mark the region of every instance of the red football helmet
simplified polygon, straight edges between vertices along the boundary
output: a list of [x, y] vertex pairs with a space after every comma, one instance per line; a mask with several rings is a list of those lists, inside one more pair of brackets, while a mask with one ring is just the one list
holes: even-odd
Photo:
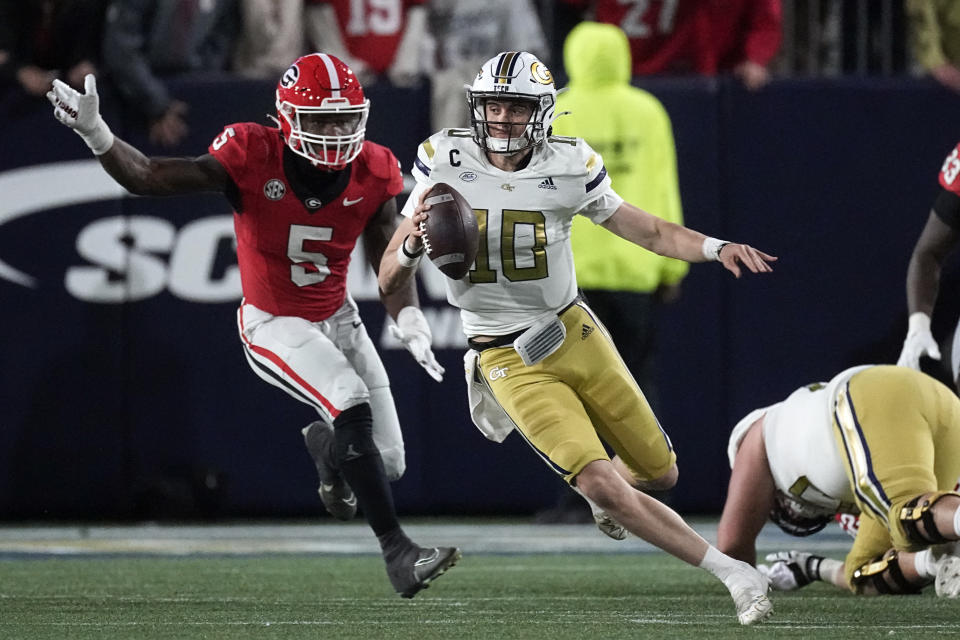
[[332, 169], [340, 169], [356, 158], [362, 148], [370, 103], [352, 70], [334, 55], [315, 53], [298, 58], [280, 78], [276, 92], [276, 105], [282, 135], [291, 150], [318, 165]]

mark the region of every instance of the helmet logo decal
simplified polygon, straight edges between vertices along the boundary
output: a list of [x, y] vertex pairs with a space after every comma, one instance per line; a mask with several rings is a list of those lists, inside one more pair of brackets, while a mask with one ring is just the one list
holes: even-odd
[[510, 84], [515, 75], [514, 70], [516, 64], [520, 59], [520, 54], [517, 52], [504, 52], [499, 58], [494, 75], [496, 84]]
[[530, 70], [532, 79], [541, 84], [548, 85], [553, 84], [553, 76], [549, 69], [541, 62], [537, 61], [537, 62], [532, 63]]
[[285, 88], [288, 88], [296, 84], [300, 74], [299, 67], [295, 64], [289, 67], [283, 75], [280, 82], [281, 86]]
[[264, 185], [264, 194], [269, 200], [276, 201], [282, 199], [285, 194], [286, 188], [283, 182], [278, 179], [271, 179]]

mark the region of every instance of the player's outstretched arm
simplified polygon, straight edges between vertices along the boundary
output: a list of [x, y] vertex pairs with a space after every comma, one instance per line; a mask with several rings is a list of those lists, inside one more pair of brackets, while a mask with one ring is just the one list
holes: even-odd
[[602, 225], [615, 234], [658, 254], [691, 262], [718, 261], [738, 278], [741, 274], [741, 265], [754, 273], [772, 272], [771, 263], [778, 258], [744, 244], [721, 241], [680, 225], [666, 221], [625, 202]]
[[225, 191], [229, 179], [226, 171], [210, 154], [194, 158], [148, 158], [135, 148], [114, 136], [100, 114], [95, 76], [88, 74], [85, 78], [84, 94], [80, 93], [59, 80], [54, 81], [52, 90], [46, 94], [54, 109], [54, 115], [60, 122], [74, 130], [83, 139], [100, 161], [105, 170], [122, 186], [132, 193], [139, 195], [171, 195], [209, 191]]

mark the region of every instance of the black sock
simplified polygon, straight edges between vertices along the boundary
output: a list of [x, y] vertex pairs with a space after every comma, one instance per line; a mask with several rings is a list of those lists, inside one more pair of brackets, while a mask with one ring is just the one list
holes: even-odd
[[417, 547], [406, 535], [399, 526], [396, 529], [378, 536], [378, 540], [380, 544], [385, 560], [389, 563], [411, 548]]
[[372, 529], [378, 537], [400, 528], [396, 514], [390, 486], [383, 465], [382, 459], [372, 440], [372, 413], [367, 403], [342, 411], [334, 422], [337, 455], [340, 471], [356, 496], [358, 504]]

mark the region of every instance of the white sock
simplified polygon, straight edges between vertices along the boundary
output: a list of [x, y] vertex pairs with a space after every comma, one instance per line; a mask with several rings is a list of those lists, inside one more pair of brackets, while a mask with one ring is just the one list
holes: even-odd
[[843, 577], [844, 567], [844, 562], [830, 558], [824, 558], [821, 562], [819, 568], [819, 579], [824, 582], [835, 584], [842, 584], [841, 578]]
[[954, 531], [958, 538], [960, 538], [960, 508], [959, 506], [954, 515], [954, 522], [953, 520]]
[[930, 549], [925, 549], [916, 553], [914, 557], [914, 567], [920, 578], [927, 579], [935, 578], [937, 566], [931, 555]]
[[712, 545], [708, 545], [707, 551], [698, 566], [708, 571], [717, 577], [722, 580], [726, 578], [730, 572], [738, 567], [739, 561], [736, 560], [722, 553]]

